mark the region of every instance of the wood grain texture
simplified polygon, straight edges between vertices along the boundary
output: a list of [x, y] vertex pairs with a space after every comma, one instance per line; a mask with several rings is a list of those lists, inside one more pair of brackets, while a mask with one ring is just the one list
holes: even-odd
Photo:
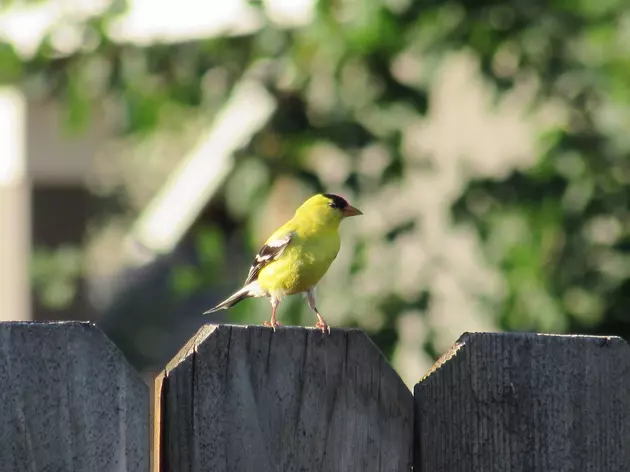
[[148, 388], [106, 336], [91, 323], [0, 323], [0, 470], [25, 472], [56, 471], [71, 472], [100, 471], [106, 472], [149, 471], [149, 401]]
[[451, 351], [449, 359], [415, 386], [415, 426], [414, 471], [423, 472], [479, 471], [490, 472], [527, 472], [630, 471], [630, 347], [620, 338], [523, 334], [465, 333], [458, 342], [459, 348]]
[[314, 329], [283, 327], [274, 332], [270, 328], [256, 327], [206, 325], [183, 349], [167, 368], [161, 383], [162, 400], [160, 470], [172, 472], [207, 471], [219, 472], [340, 471], [410, 471], [412, 456], [413, 400], [411, 393], [365, 334], [357, 330], [333, 330], [329, 337]]

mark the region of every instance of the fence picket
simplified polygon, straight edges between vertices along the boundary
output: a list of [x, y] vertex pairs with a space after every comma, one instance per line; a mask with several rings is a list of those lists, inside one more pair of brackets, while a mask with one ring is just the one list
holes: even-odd
[[147, 387], [117, 349], [97, 327], [87, 323], [40, 323], [0, 322], [0, 470], [25, 472], [53, 471], [128, 472], [149, 471], [149, 399]]
[[332, 471], [378, 471], [399, 472], [411, 469], [413, 410], [412, 394], [362, 331], [334, 329], [329, 336], [312, 329], [283, 327], [274, 332], [267, 327], [208, 326], [202, 328], [167, 368], [158, 385], [161, 389], [161, 433], [160, 470], [172, 472], [205, 471], [221, 472]]
[[414, 472], [490, 472], [630, 471], [630, 347], [621, 338], [505, 333], [466, 333], [431, 373], [415, 386], [415, 421]]

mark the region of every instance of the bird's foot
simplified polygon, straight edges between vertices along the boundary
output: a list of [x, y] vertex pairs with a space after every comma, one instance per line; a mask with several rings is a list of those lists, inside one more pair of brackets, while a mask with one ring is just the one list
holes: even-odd
[[330, 326], [322, 319], [321, 319], [316, 323], [315, 328], [316, 328], [321, 330], [323, 334], [327, 334], [326, 333], [330, 334], [331, 330], [330, 331]]
[[272, 327], [275, 332], [276, 328], [277, 327], [281, 327], [282, 325], [276, 321], [275, 320], [275, 324], [271, 321], [265, 321], [264, 320], [263, 325], [267, 327]]

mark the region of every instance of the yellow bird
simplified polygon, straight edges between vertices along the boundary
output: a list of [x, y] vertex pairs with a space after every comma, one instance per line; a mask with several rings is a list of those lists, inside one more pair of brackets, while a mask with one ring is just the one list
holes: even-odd
[[244, 299], [252, 297], [269, 297], [272, 309], [271, 321], [263, 324], [276, 328], [279, 324], [276, 319], [276, 313], [279, 303], [285, 296], [305, 292], [310, 307], [317, 316], [318, 321], [315, 327], [330, 333], [330, 329], [316, 307], [315, 287], [336, 257], [340, 248], [339, 225], [344, 218], [363, 214], [360, 210], [352, 206], [342, 197], [332, 194], [317, 194], [310, 198], [299, 207], [292, 218], [275, 232], [265, 243], [256, 256], [242, 288], [212, 309], [208, 310], [204, 314], [212, 313], [222, 309], [228, 309]]

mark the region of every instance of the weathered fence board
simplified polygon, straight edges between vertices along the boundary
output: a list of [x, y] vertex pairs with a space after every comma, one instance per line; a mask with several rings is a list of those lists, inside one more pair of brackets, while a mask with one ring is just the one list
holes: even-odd
[[99, 329], [89, 323], [0, 323], [0, 471], [20, 471], [132, 472], [149, 470], [149, 401], [148, 388], [115, 347]]
[[[630, 471], [630, 347], [619, 338], [482, 333], [465, 334], [415, 388], [415, 399], [365, 334], [356, 330], [333, 330], [331, 336], [307, 329], [204, 325], [157, 379], [153, 407], [154, 472], [347, 471], [409, 471], [413, 462], [415, 472], [501, 472]], [[81, 471], [112, 472], [149, 471], [149, 434], [150, 408], [147, 387], [109, 340], [95, 326], [84, 323], [0, 323], [0, 472]]]
[[420, 472], [480, 471], [489, 472], [630, 471], [630, 348], [622, 339], [596, 337], [477, 333], [463, 335], [442, 363], [415, 387], [416, 418], [415, 423], [414, 470]]
[[161, 431], [160, 470], [172, 472], [205, 471], [221, 472], [332, 471], [410, 471], [412, 455], [413, 396], [365, 334], [356, 330], [333, 330], [330, 336], [313, 329], [283, 327], [274, 332], [267, 327], [204, 326], [167, 368], [163, 376], [157, 383], [161, 409], [158, 425]]

